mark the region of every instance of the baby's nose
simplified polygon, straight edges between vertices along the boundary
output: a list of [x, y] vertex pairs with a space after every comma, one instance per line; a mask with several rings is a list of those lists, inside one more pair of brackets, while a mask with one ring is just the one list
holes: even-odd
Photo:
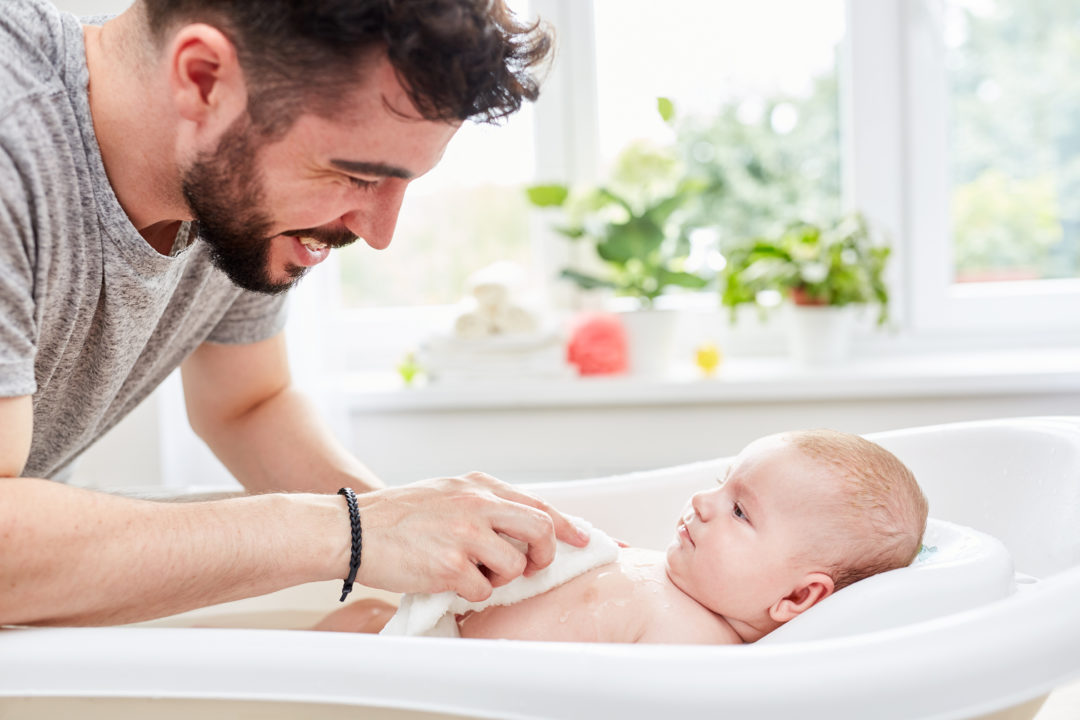
[[712, 504], [710, 501], [710, 491], [703, 491], [693, 495], [691, 499], [691, 505], [694, 511], [703, 521], [707, 521], [711, 515], [710, 509]]

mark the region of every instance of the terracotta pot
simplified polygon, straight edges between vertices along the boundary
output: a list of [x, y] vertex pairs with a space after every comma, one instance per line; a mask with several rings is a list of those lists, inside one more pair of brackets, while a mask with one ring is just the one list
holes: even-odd
[[805, 289], [801, 288], [793, 288], [790, 293], [791, 299], [795, 305], [806, 307], [822, 307], [827, 305], [826, 300], [813, 298], [808, 295]]

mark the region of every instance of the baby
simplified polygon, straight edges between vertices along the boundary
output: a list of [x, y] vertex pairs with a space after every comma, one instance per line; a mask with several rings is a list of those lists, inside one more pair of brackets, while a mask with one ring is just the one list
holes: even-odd
[[[461, 637], [564, 641], [732, 644], [754, 642], [847, 585], [874, 574], [908, 565], [919, 551], [929, 505], [909, 469], [885, 449], [858, 436], [825, 430], [812, 430], [770, 436], [751, 443], [732, 461], [718, 487], [692, 495], [676, 525], [675, 536], [665, 553], [625, 547], [614, 562], [594, 568], [549, 591], [508, 606], [496, 606], [457, 617]], [[396, 610], [393, 605], [368, 598], [332, 613], [313, 629], [379, 632]]]

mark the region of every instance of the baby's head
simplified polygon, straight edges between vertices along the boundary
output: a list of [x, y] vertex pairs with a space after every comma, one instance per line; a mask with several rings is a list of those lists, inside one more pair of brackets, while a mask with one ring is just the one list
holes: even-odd
[[862, 437], [826, 430], [809, 430], [770, 436], [751, 443], [732, 461], [719, 487], [693, 495], [678, 523], [676, 537], [667, 550], [667, 572], [672, 581], [695, 600], [728, 620], [744, 640], [754, 641], [841, 588], [873, 574], [909, 565], [918, 552], [927, 517], [928, 505], [911, 472], [891, 453]]

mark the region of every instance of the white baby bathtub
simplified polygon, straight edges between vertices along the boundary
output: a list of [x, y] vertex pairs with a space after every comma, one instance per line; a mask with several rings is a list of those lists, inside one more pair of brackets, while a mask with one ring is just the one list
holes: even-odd
[[[909, 463], [929, 497], [932, 517], [977, 529], [1002, 540], [1016, 566], [1020, 589], [1004, 597], [992, 592], [981, 606], [934, 617], [933, 609], [915, 614], [929, 619], [857, 634], [782, 638], [749, 646], [636, 646], [403, 638], [261, 629], [179, 628], [160, 625], [217, 626], [239, 623], [281, 627], [309, 624], [335, 606], [339, 583], [321, 583], [191, 613], [150, 626], [95, 629], [12, 629], [0, 631], [0, 717], [190, 717], [198, 711], [214, 717], [591, 718], [718, 717], [776, 719], [795, 717], [864, 719], [1031, 718], [1049, 691], [1080, 676], [1080, 418], [1035, 418], [933, 426], [870, 436]], [[633, 545], [664, 548], [686, 496], [711, 483], [725, 460], [619, 477], [531, 487], [563, 510], [583, 517]]]

